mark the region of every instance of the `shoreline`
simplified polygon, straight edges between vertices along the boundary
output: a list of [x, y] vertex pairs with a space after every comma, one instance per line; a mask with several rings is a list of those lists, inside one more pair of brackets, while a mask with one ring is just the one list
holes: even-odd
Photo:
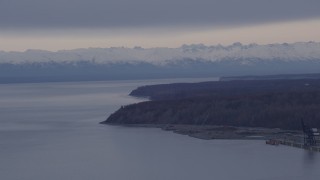
[[283, 139], [288, 140], [301, 141], [303, 136], [302, 131], [292, 130], [284, 130], [277, 128], [272, 129], [268, 128], [258, 127], [240, 127], [228, 126], [194, 125], [168, 124], [124, 124], [104, 123], [100, 124], [108, 125], [128, 127], [132, 127], [155, 128], [159, 128], [165, 131], [171, 131], [171, 132], [196, 138], [204, 140], [224, 139], [237, 140], [256, 140], [279, 139]]

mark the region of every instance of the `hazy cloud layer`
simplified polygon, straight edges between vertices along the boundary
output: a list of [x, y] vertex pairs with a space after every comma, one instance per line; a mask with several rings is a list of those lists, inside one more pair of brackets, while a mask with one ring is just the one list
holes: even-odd
[[238, 25], [303, 19], [320, 17], [320, 0], [160, 0], [61, 0], [0, 0], [0, 28], [50, 28], [54, 27], [59, 28], [77, 28], [114, 27], [159, 26], [194, 25], [208, 25], [213, 26]]

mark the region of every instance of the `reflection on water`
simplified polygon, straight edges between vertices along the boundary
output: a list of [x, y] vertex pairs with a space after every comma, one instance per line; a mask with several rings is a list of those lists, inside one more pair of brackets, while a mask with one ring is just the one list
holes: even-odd
[[0, 179], [9, 180], [44, 180], [71, 179], [84, 180], [93, 179], [142, 180], [217, 179], [222, 180], [237, 179], [241, 180], [260, 179], [298, 180], [303, 179], [314, 180], [320, 178], [320, 153], [314, 153], [295, 148], [283, 146], [276, 147], [265, 145], [263, 141], [212, 140], [208, 141], [196, 139], [152, 128], [130, 128], [101, 125], [97, 123], [102, 121], [111, 113], [122, 105], [138, 102], [142, 100], [126, 96], [130, 91], [138, 86], [151, 83], [167, 82], [164, 80], [152, 81], [89, 82], [67, 83], [18, 84], [0, 85]]
[[304, 157], [305, 161], [306, 164], [310, 164], [314, 163], [314, 162], [316, 159], [317, 154], [318, 156], [318, 152], [309, 151], [305, 151], [305, 159]]

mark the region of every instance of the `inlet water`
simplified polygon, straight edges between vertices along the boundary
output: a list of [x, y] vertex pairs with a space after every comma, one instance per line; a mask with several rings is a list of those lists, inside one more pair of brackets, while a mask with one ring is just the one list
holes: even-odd
[[97, 124], [105, 119], [122, 105], [134, 103], [144, 100], [127, 96], [131, 90], [141, 85], [169, 82], [168, 80], [158, 80], [156, 81], [120, 81], [98, 82], [52, 83], [28, 84], [16, 84], [0, 85], [0, 179], [7, 180], [96, 180], [104, 179], [113, 180], [192, 180], [196, 179], [243, 180], [299, 180], [303, 179], [318, 180], [320, 176], [320, 153], [311, 152], [296, 148], [281, 146], [276, 147], [264, 145], [264, 141], [216, 140], [201, 140], [152, 128], [132, 128], [112, 126]]

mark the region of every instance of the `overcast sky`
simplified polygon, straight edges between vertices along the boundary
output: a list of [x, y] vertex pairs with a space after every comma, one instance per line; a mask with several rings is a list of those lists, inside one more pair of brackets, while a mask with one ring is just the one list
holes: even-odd
[[302, 41], [320, 41], [320, 0], [0, 0], [0, 49], [5, 50], [45, 49], [51, 50], [87, 47], [134, 46], [155, 47], [159, 46], [176, 47], [184, 43], [229, 44], [233, 42], [254, 43], [276, 43]]

